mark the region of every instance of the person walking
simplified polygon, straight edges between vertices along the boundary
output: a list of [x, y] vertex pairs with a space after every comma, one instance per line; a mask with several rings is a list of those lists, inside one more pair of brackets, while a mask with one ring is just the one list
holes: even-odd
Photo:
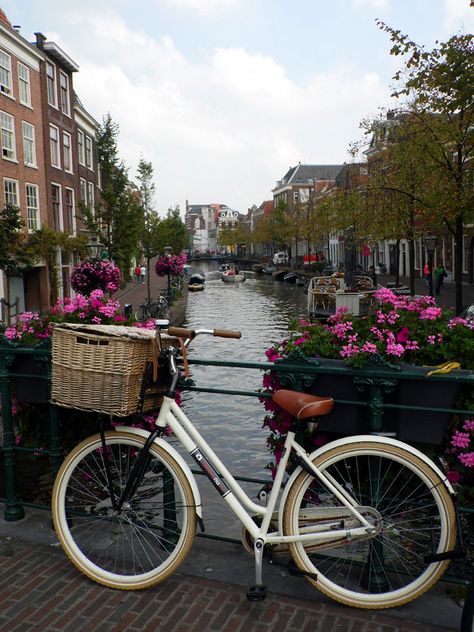
[[140, 265], [137, 264], [137, 265], [134, 270], [135, 281], [138, 283], [140, 283], [141, 279], [141, 269]]
[[436, 296], [439, 296], [444, 280], [447, 276], [447, 273], [442, 262], [436, 268], [434, 272], [435, 284], [435, 292]]
[[429, 264], [428, 263], [425, 263], [423, 270], [423, 277], [424, 277], [427, 289], [430, 289], [430, 279], [431, 273]]
[[142, 265], [140, 268], [140, 271], [141, 281], [143, 285], [145, 282], [146, 273], [146, 269], [145, 265]]

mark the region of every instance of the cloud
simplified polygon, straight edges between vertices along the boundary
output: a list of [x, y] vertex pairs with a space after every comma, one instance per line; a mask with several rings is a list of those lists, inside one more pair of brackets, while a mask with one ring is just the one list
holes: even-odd
[[444, 22], [444, 26], [446, 33], [450, 35], [459, 31], [466, 32], [466, 33], [474, 31], [474, 8], [469, 4], [469, 0], [443, 0]]
[[211, 14], [221, 9], [239, 4], [239, 0], [165, 0], [168, 5], [177, 6], [175, 7], [195, 10], [204, 14]]
[[[349, 142], [359, 136], [358, 127], [360, 119], [373, 112], [374, 104], [386, 104], [388, 90], [376, 74], [359, 71], [350, 65], [335, 67], [324, 72], [316, 72], [298, 84], [290, 79], [283, 67], [268, 54], [253, 53], [243, 48], [218, 48], [205, 51], [198, 62], [183, 53], [170, 36], [155, 38], [133, 28], [115, 13], [102, 11], [68, 14], [74, 28], [66, 34], [64, 48], [80, 64], [81, 70], [74, 78], [75, 88], [86, 108], [100, 121], [107, 111], [120, 126], [119, 149], [134, 178], [140, 156], [152, 162], [155, 171], [158, 208], [163, 211], [177, 203], [183, 208], [185, 198], [194, 203], [222, 202], [243, 211], [253, 204], [271, 198], [271, 190], [288, 168], [299, 161], [313, 163], [341, 163], [347, 159], [346, 152]], [[87, 34], [88, 46], [82, 45]]]
[[375, 9], [386, 9], [389, 5], [389, 0], [352, 0], [353, 7], [357, 9], [362, 8], [362, 9], [366, 8]]

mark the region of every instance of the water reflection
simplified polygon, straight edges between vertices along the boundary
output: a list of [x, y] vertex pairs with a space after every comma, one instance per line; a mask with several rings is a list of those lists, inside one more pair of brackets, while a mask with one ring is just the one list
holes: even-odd
[[[233, 359], [266, 362], [265, 351], [272, 343], [279, 341], [287, 335], [291, 321], [306, 315], [306, 295], [301, 287], [272, 281], [267, 277], [253, 277], [240, 284], [225, 284], [214, 271], [219, 267], [216, 261], [198, 266], [207, 272], [205, 292], [189, 294], [188, 298], [187, 319], [186, 325], [193, 328], [221, 328], [241, 331], [243, 337], [239, 340], [216, 338], [209, 336], [198, 338], [190, 353], [196, 357], [229, 360]], [[265, 441], [268, 433], [261, 428], [265, 410], [257, 398], [240, 396], [188, 392], [183, 395], [184, 409], [207, 441], [211, 444], [221, 459], [233, 473], [267, 479], [268, 473], [264, 466], [270, 461]], [[254, 391], [261, 387], [262, 375], [261, 371], [205, 366], [191, 366], [192, 376], [198, 386], [218, 387]], [[198, 482], [204, 497], [205, 520], [210, 532], [217, 532], [217, 522], [220, 530], [223, 522], [221, 516], [229, 517], [229, 522], [233, 522], [233, 517], [207, 482], [198, 477]], [[220, 517], [211, 521], [209, 514], [217, 505]], [[225, 530], [227, 535], [234, 537], [239, 533], [234, 526]], [[258, 486], [246, 487], [254, 497], [258, 490]]]

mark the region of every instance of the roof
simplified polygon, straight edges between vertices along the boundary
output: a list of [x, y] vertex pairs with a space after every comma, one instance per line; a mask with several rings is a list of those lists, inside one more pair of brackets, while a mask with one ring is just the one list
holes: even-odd
[[2, 22], [8, 26], [8, 27], [13, 28], [11, 24], [3, 10], [2, 10], [0, 6], [0, 22]]
[[283, 186], [289, 184], [313, 184], [315, 180], [325, 180], [334, 181], [344, 165], [305, 165], [300, 163], [297, 166], [290, 168], [281, 181], [277, 183], [277, 186]]

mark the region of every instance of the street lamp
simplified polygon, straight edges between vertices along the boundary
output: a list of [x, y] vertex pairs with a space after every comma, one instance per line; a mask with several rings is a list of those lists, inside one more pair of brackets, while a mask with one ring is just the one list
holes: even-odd
[[429, 295], [433, 297], [433, 265], [434, 253], [437, 243], [437, 237], [433, 235], [428, 235], [422, 238], [428, 255], [429, 279]]
[[98, 239], [97, 235], [91, 234], [89, 238], [89, 242], [85, 245], [88, 253], [89, 258], [92, 260], [97, 260], [103, 248], [103, 244]]
[[[172, 302], [171, 289], [171, 279], [169, 266], [168, 264], [167, 277], [167, 295], [168, 305], [170, 306]], [[168, 246], [164, 247], [164, 255], [170, 259], [173, 249], [171, 246]]]

